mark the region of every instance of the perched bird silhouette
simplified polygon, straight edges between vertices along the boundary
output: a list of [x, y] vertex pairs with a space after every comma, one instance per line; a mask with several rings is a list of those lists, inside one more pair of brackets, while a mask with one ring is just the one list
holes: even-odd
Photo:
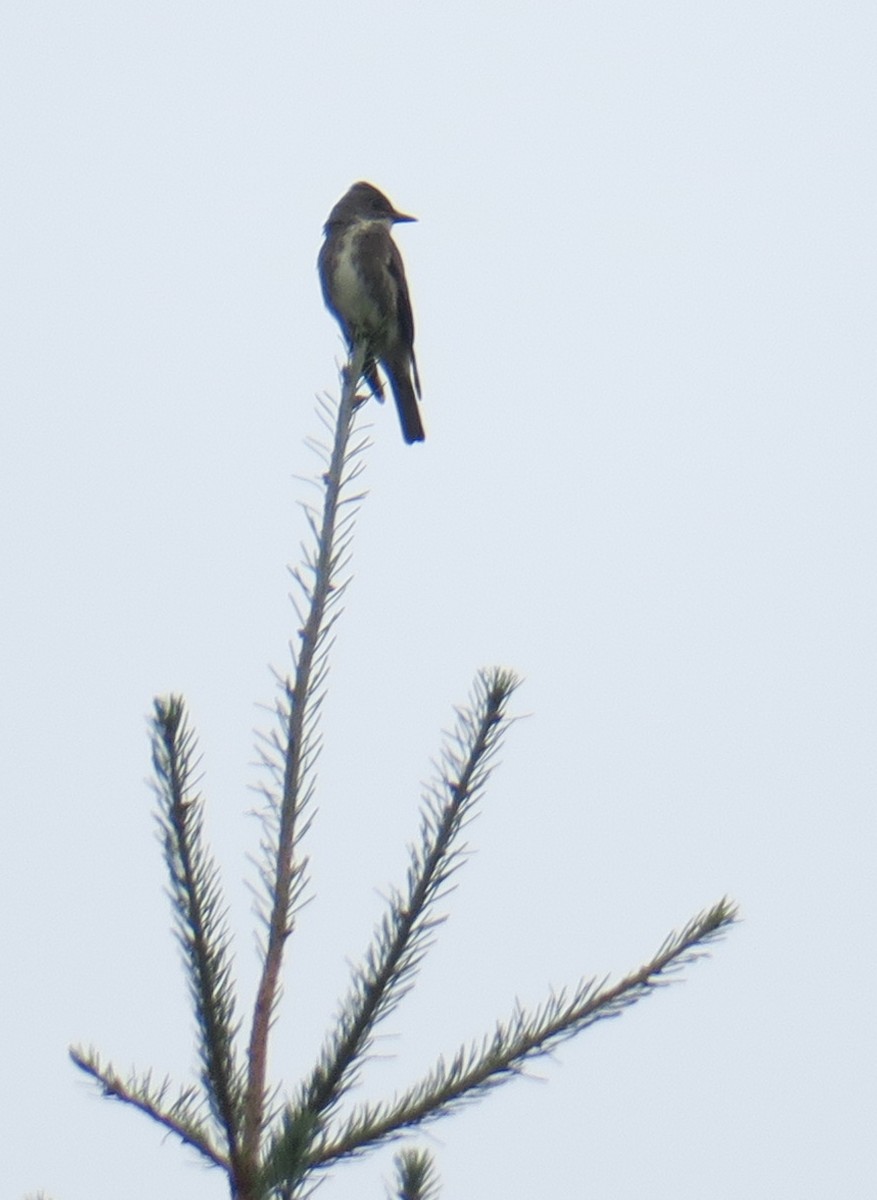
[[417, 218], [396, 211], [386, 196], [368, 182], [356, 182], [334, 206], [324, 226], [325, 239], [318, 258], [318, 268], [325, 304], [338, 321], [350, 350], [361, 340], [367, 347], [363, 376], [375, 397], [383, 402], [384, 394], [377, 368], [379, 363], [389, 381], [398, 410], [403, 436], [407, 444], [425, 440], [418, 404], [421, 391], [413, 348], [414, 322], [402, 257], [390, 233], [394, 223], [413, 221]]

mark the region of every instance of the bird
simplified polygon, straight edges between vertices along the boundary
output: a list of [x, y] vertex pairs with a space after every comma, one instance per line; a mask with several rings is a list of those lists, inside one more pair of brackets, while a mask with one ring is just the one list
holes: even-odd
[[417, 401], [422, 394], [414, 352], [414, 321], [402, 257], [390, 233], [394, 224], [417, 221], [415, 217], [397, 211], [385, 195], [368, 181], [354, 183], [333, 207], [324, 226], [325, 239], [318, 255], [318, 269], [325, 305], [337, 320], [351, 353], [358, 342], [365, 342], [366, 355], [362, 376], [376, 399], [383, 402], [384, 394], [377, 367], [382, 367], [393, 393], [405, 442], [411, 444], [426, 439]]

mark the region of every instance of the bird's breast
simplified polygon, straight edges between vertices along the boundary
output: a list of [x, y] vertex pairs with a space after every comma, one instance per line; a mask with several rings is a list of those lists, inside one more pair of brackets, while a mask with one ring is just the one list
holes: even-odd
[[339, 241], [335, 257], [332, 284], [332, 296], [334, 305], [351, 325], [366, 330], [377, 327], [382, 321], [381, 309], [362, 260], [360, 243], [361, 233], [355, 226], [343, 232]]

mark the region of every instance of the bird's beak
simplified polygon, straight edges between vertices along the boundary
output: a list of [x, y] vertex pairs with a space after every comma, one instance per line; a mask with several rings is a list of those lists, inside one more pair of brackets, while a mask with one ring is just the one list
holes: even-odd
[[393, 223], [415, 222], [418, 220], [416, 217], [400, 213], [394, 210], [392, 217]]

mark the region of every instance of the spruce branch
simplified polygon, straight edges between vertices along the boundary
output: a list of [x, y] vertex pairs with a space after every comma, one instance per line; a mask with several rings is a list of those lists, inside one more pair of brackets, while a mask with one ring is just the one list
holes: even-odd
[[600, 1020], [612, 1018], [668, 982], [684, 966], [704, 956], [709, 945], [722, 935], [737, 919], [736, 905], [725, 898], [690, 921], [680, 933], [671, 933], [650, 961], [611, 987], [593, 980], [582, 981], [570, 995], [566, 990], [551, 994], [543, 1004], [529, 1013], [517, 1005], [510, 1019], [497, 1025], [493, 1035], [459, 1049], [448, 1063], [441, 1057], [427, 1076], [419, 1083], [389, 1103], [360, 1106], [339, 1130], [314, 1147], [310, 1166], [325, 1167], [347, 1156], [359, 1154], [416, 1126], [448, 1114], [504, 1082], [521, 1074], [528, 1061], [548, 1054], [559, 1045]]
[[510, 672], [497, 671], [477, 677], [470, 708], [458, 710], [457, 725], [444, 750], [440, 785], [429, 791], [421, 816], [420, 845], [410, 847], [406, 892], [391, 891], [386, 912], [365, 955], [363, 965], [354, 969], [349, 995], [341, 1007], [337, 1026], [302, 1094], [302, 1107], [323, 1116], [355, 1081], [373, 1038], [375, 1025], [391, 1013], [413, 984], [414, 976], [432, 940], [432, 934], [445, 917], [433, 915], [436, 903], [446, 894], [448, 881], [462, 863], [465, 848], [458, 839], [486, 785], [491, 761], [498, 748], [505, 725], [505, 709], [517, 682]]
[[243, 1078], [235, 1056], [236, 1025], [232, 981], [233, 960], [218, 872], [203, 842], [203, 798], [195, 792], [198, 761], [195, 737], [187, 723], [185, 706], [179, 696], [156, 700], [152, 734], [152, 755], [159, 804], [158, 818], [179, 942], [183, 951], [198, 1030], [198, 1050], [202, 1066], [201, 1075], [210, 1110], [224, 1137], [230, 1161], [236, 1165], [240, 1156], [240, 1120], [243, 1104]]
[[[441, 1057], [421, 1081], [387, 1101], [357, 1105], [340, 1118], [339, 1106], [357, 1081], [374, 1045], [376, 1030], [407, 994], [446, 914], [438, 911], [468, 853], [462, 834], [475, 813], [509, 720], [505, 710], [518, 682], [512, 672], [496, 669], [478, 674], [468, 706], [459, 710], [440, 755], [436, 780], [425, 793], [417, 840], [409, 847], [405, 886], [389, 890], [384, 911], [314, 1066], [296, 1090], [294, 1102], [281, 1105], [267, 1082], [268, 1043], [280, 992], [284, 953], [305, 891], [307, 862], [300, 847], [309, 826], [321, 740], [319, 726], [335, 624], [347, 583], [353, 525], [361, 496], [352, 488], [362, 471], [365, 439], [351, 445], [357, 386], [369, 361], [367, 345], [359, 343], [344, 370], [340, 403], [322, 402], [318, 415], [331, 436], [331, 449], [312, 441], [325, 469], [318, 480], [322, 507], [304, 507], [312, 544], [302, 546], [302, 566], [293, 569], [293, 606], [300, 623], [291, 676], [277, 676], [276, 727], [259, 745], [272, 784], [264, 787], [257, 898], [264, 939], [245, 1067], [238, 1065], [232, 954], [218, 872], [203, 843], [203, 801], [197, 790], [198, 753], [181, 698], [156, 699], [152, 737], [160, 822], [176, 925], [196, 1014], [202, 1086], [182, 1089], [173, 1099], [169, 1080], [154, 1085], [150, 1074], [123, 1078], [92, 1051], [70, 1050], [73, 1062], [101, 1086], [105, 1094], [142, 1111], [226, 1173], [233, 1200], [302, 1200], [318, 1173], [341, 1159], [361, 1154], [480, 1098], [597, 1021], [614, 1017], [670, 980], [736, 921], [736, 907], [725, 899], [669, 937], [650, 961], [615, 984], [591, 979], [549, 995], [540, 1006], [526, 1011], [520, 1005], [483, 1040], [462, 1046], [448, 1062]], [[398, 1200], [435, 1200], [439, 1182], [429, 1153], [406, 1149], [396, 1159]]]
[[398, 1200], [437, 1200], [439, 1185], [438, 1175], [432, 1155], [426, 1149], [406, 1148], [399, 1153], [394, 1160], [398, 1180], [397, 1193]]
[[74, 1048], [69, 1051], [72, 1062], [99, 1084], [105, 1096], [130, 1105], [147, 1115], [200, 1154], [211, 1164], [228, 1171], [229, 1161], [213, 1144], [203, 1114], [203, 1100], [198, 1097], [194, 1087], [181, 1089], [173, 1102], [167, 1102], [172, 1083], [167, 1078], [157, 1085], [153, 1085], [151, 1072], [139, 1077], [133, 1074], [124, 1080], [110, 1065], [103, 1066], [96, 1051]]
[[[277, 794], [266, 791], [267, 806], [263, 815], [262, 864], [260, 875], [265, 892], [263, 914], [267, 928], [261, 975], [254, 1007], [249, 1045], [249, 1067], [243, 1129], [247, 1160], [255, 1162], [265, 1122], [268, 1037], [280, 991], [280, 976], [285, 946], [294, 924], [294, 913], [304, 885], [305, 860], [297, 857], [298, 841], [308, 825], [301, 818], [313, 795], [315, 763], [320, 747], [316, 724], [322, 702], [332, 630], [346, 583], [338, 578], [349, 562], [349, 546], [358, 497], [347, 494], [361, 470], [362, 442], [351, 450], [349, 445], [356, 400], [356, 386], [362, 374], [368, 348], [358, 343], [345, 370], [330, 456], [315, 444], [327, 467], [322, 477], [323, 505], [320, 523], [311, 509], [306, 510], [315, 546], [303, 549], [305, 567], [291, 572], [304, 604], [295, 607], [301, 623], [292, 679], [283, 679], [277, 709], [278, 727], [263, 757], [278, 782]], [[322, 416], [330, 428], [325, 408]]]
[[469, 707], [457, 710], [457, 722], [442, 752], [440, 782], [428, 792], [421, 816], [420, 844], [409, 847], [409, 863], [405, 893], [392, 889], [387, 908], [361, 966], [355, 967], [349, 991], [311, 1077], [303, 1083], [297, 1103], [286, 1110], [280, 1127], [271, 1138], [266, 1155], [266, 1176], [274, 1182], [288, 1181], [287, 1163], [302, 1164], [301, 1130], [306, 1127], [314, 1137], [346, 1091], [356, 1082], [373, 1040], [376, 1024], [392, 1012], [411, 986], [419, 966], [432, 941], [432, 934], [445, 917], [434, 913], [437, 902], [447, 893], [449, 881], [464, 860], [465, 848], [459, 840], [487, 783], [490, 767], [508, 721], [504, 712], [518, 681], [510, 671], [494, 670], [477, 676]]

